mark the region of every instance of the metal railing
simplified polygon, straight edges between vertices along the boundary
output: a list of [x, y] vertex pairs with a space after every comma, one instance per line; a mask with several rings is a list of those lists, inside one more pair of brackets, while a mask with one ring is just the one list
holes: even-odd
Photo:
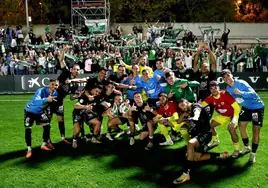
[[105, 5], [105, 0], [72, 0], [72, 6], [73, 8], [78, 7], [104, 7]]

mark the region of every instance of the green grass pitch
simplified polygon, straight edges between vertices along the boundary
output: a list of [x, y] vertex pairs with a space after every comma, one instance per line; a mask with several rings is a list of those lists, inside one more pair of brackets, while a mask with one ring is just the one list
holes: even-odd
[[[40, 146], [42, 142], [42, 129], [37, 126], [33, 127], [32, 141], [33, 145], [33, 155], [31, 159], [26, 160], [25, 157], [26, 148], [24, 139], [23, 110], [25, 103], [29, 100], [32, 95], [2, 95], [0, 98], [0, 169], [0, 187], [23, 187], [82, 187], [93, 188], [97, 187], [122, 188], [173, 187], [172, 181], [180, 175], [185, 159], [185, 147], [184, 141], [179, 141], [175, 145], [167, 147], [161, 147], [157, 145], [152, 151], [145, 151], [146, 141], [139, 141], [137, 137], [135, 146], [130, 148], [127, 136], [113, 142], [104, 141], [104, 143], [99, 145], [80, 142], [77, 149], [72, 149], [71, 146], [61, 145], [56, 117], [53, 117], [51, 133], [51, 138], [56, 147], [55, 151], [49, 152], [41, 151]], [[198, 164], [196, 169], [191, 176], [191, 181], [179, 186], [193, 188], [197, 187], [216, 188], [239, 188], [268, 187], [268, 162], [267, 158], [268, 154], [268, 112], [266, 107], [263, 127], [261, 130], [261, 140], [257, 154], [256, 163], [252, 165], [248, 165], [249, 154], [235, 159], [218, 160], [205, 162]], [[226, 151], [233, 153], [233, 146], [228, 132], [225, 127], [218, 127], [218, 131], [220, 138], [220, 145], [211, 151], [220, 152]], [[65, 117], [66, 137], [71, 138], [73, 130], [72, 119], [73, 102], [66, 98], [65, 103]], [[268, 104], [268, 94], [263, 92], [259, 94], [267, 106]], [[160, 134], [155, 134], [156, 142], [161, 141], [162, 137]], [[251, 139], [251, 130], [252, 126], [250, 123], [248, 130]], [[242, 143], [240, 139], [240, 146], [242, 150]], [[88, 126], [85, 131], [89, 133]]]

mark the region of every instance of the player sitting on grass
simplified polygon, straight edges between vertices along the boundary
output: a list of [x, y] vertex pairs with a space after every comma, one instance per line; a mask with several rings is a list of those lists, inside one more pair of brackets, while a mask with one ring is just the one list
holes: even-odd
[[56, 100], [57, 94], [56, 90], [58, 86], [58, 81], [54, 80], [50, 80], [49, 86], [47, 87], [41, 88], [37, 90], [35, 94], [31, 99], [26, 105], [24, 109], [24, 118], [25, 134], [25, 138], [28, 150], [26, 154], [26, 158], [30, 158], [32, 155], [32, 142], [31, 144], [32, 138], [31, 139], [32, 127], [35, 121], [37, 125], [41, 125], [43, 128], [43, 143], [41, 147], [42, 150], [46, 150], [49, 151], [55, 148], [54, 147], [51, 143], [50, 140], [50, 121], [47, 114], [45, 110], [47, 109], [48, 103], [50, 103], [55, 100]]
[[218, 136], [216, 132], [216, 126], [228, 124], [228, 129], [230, 133], [234, 146], [234, 152], [232, 155], [233, 159], [234, 158], [238, 157], [240, 152], [239, 149], [239, 141], [238, 136], [236, 132], [236, 130], [238, 123], [239, 114], [241, 109], [239, 105], [235, 100], [228, 92], [224, 91], [220, 91], [219, 85], [217, 81], [211, 81], [209, 87], [211, 94], [211, 95], [204, 99], [203, 103], [202, 101], [202, 106], [205, 107], [211, 104], [217, 113], [217, 115], [212, 116], [211, 123], [210, 121], [212, 132], [212, 140], [208, 145], [209, 148], [215, 147], [219, 144], [219, 140]]

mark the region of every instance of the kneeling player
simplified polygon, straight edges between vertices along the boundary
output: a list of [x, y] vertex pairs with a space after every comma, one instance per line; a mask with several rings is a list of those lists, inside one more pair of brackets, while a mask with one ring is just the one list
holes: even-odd
[[228, 127], [234, 146], [234, 152], [232, 155], [233, 159], [234, 158], [238, 157], [240, 152], [239, 149], [239, 141], [238, 136], [236, 132], [240, 110], [240, 106], [239, 105], [235, 100], [228, 92], [224, 91], [220, 91], [219, 85], [217, 81], [211, 81], [209, 87], [211, 94], [211, 95], [204, 99], [203, 103], [202, 101], [202, 106], [205, 107], [211, 104], [218, 114], [218, 115], [212, 117], [211, 122], [212, 136], [212, 140], [208, 145], [209, 148], [216, 146], [219, 144], [219, 140], [215, 127], [220, 125], [229, 124]]
[[183, 115], [180, 116], [182, 117], [179, 117], [177, 105], [175, 102], [169, 101], [168, 100], [167, 94], [163, 93], [159, 93], [159, 100], [160, 106], [158, 110], [157, 111], [158, 115], [154, 118], [154, 122], [157, 123], [160, 128], [161, 132], [164, 136], [166, 140], [165, 142], [159, 144], [162, 145], [172, 145], [174, 144], [168, 132], [168, 127], [170, 127], [175, 131], [179, 131], [186, 142], [187, 144], [189, 140], [189, 133], [188, 135], [187, 125], [183, 125], [186, 123], [183, 120]]
[[111, 109], [109, 109], [106, 113], [106, 114], [109, 118], [108, 125], [108, 130], [106, 136], [106, 138], [112, 141], [113, 139], [111, 135], [111, 131], [112, 129], [116, 129], [118, 132], [118, 134], [114, 137], [116, 138], [124, 134], [124, 131], [119, 128], [118, 125], [122, 125], [126, 123], [129, 125], [128, 120], [129, 122], [130, 117], [128, 112], [129, 106], [128, 101], [124, 102], [123, 103], [123, 98], [122, 94], [116, 94], [114, 98], [114, 103]]
[[157, 114], [157, 112], [153, 110], [154, 109], [150, 107], [146, 101], [145, 103], [142, 99], [142, 94], [140, 93], [135, 93], [134, 96], [134, 103], [131, 107], [130, 109], [130, 113], [132, 117], [131, 121], [129, 121], [130, 127], [130, 145], [134, 145], [135, 142], [134, 137], [135, 127], [135, 123], [133, 122], [137, 122], [139, 118], [141, 123], [143, 127], [143, 128], [140, 134], [140, 139], [142, 140], [149, 136], [149, 142], [145, 148], [147, 150], [148, 150], [152, 149], [153, 145], [153, 136], [155, 129], [156, 124], [155, 124], [153, 120], [154, 118]]
[[102, 142], [97, 139], [97, 137], [100, 132], [101, 123], [99, 119], [98, 118], [98, 107], [100, 104], [100, 100], [99, 96], [101, 92], [100, 88], [96, 87], [90, 91], [91, 97], [89, 98], [86, 94], [82, 94], [79, 98], [77, 103], [75, 104], [73, 112], [73, 122], [74, 126], [73, 141], [72, 146], [73, 148], [77, 148], [77, 139], [79, 135], [83, 122], [90, 124], [93, 126], [93, 136], [91, 142], [96, 143], [100, 143]]
[[35, 121], [37, 125], [41, 125], [43, 128], [43, 143], [41, 147], [41, 149], [49, 151], [55, 148], [53, 146], [50, 142], [50, 122], [46, 112], [45, 111], [48, 105], [48, 103], [51, 103], [56, 98], [57, 94], [56, 90], [58, 86], [58, 81], [54, 80], [50, 80], [49, 86], [47, 87], [41, 88], [37, 90], [35, 94], [31, 99], [26, 105], [24, 109], [25, 115], [24, 115], [25, 137], [26, 142], [28, 150], [26, 156], [26, 158], [30, 158], [32, 155], [31, 139], [32, 127]]
[[178, 104], [180, 109], [184, 112], [186, 112], [190, 114], [189, 123], [189, 132], [190, 136], [191, 136], [187, 146], [187, 163], [186, 161], [185, 169], [182, 175], [173, 181], [174, 184], [180, 184], [186, 181], [190, 181], [190, 172], [194, 166], [196, 161], [200, 161], [207, 160], [214, 158], [223, 158], [228, 157], [228, 153], [226, 152], [219, 154], [221, 153], [209, 153], [199, 152], [195, 151], [198, 149], [202, 150], [204, 146], [210, 142], [212, 136], [211, 129], [209, 121], [209, 117], [206, 111], [200, 104], [196, 103], [191, 103], [185, 99], [181, 99]]

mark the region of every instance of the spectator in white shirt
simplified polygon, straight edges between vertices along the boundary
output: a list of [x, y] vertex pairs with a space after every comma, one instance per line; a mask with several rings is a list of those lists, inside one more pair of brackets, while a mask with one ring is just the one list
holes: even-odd
[[43, 65], [41, 66], [46, 67], [46, 58], [43, 53], [40, 53], [39, 55], [38, 62], [38, 66]]
[[4, 61], [2, 65], [1, 66], [1, 73], [0, 71], [1, 75], [6, 76], [8, 75], [8, 66], [5, 61]]
[[11, 75], [15, 75], [15, 71], [16, 61], [16, 57], [17, 56], [13, 55], [10, 61], [10, 65], [9, 63], [10, 69], [10, 73]]
[[55, 59], [52, 53], [53, 52], [49, 52], [47, 58], [47, 65], [48, 71], [47, 71], [49, 74], [53, 74], [54, 73], [55, 65]]
[[164, 38], [165, 35], [164, 34], [161, 38], [160, 34], [158, 34], [154, 41], [155, 44], [159, 47], [159, 46], [162, 42]]
[[92, 60], [91, 57], [89, 58], [85, 61], [84, 73], [91, 73]]
[[16, 53], [17, 43], [16, 39], [14, 38], [13, 38], [10, 45], [13, 53]]
[[186, 68], [192, 68], [193, 58], [191, 54], [191, 52], [187, 52], [185, 56], [184, 55], [185, 63]]

